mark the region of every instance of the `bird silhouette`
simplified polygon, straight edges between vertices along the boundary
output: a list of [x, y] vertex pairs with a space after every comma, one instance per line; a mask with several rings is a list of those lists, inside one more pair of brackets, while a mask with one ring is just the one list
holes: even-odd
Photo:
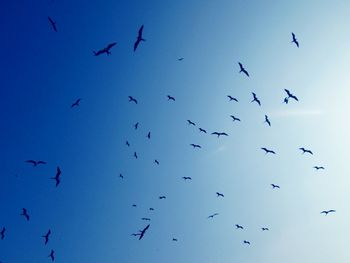
[[156, 158], [154, 161], [155, 164], [159, 165], [160, 164], [158, 160]]
[[3, 227], [0, 233], [0, 238], [2, 241], [5, 237], [5, 233], [6, 229], [7, 228]]
[[234, 97], [230, 96], [232, 95], [227, 95], [227, 96], [229, 99], [229, 101], [234, 101], [238, 102], [238, 99]]
[[334, 213], [337, 211], [335, 210], [325, 210], [320, 213], [323, 214], [328, 215], [328, 213]]
[[71, 106], [71, 108], [78, 106], [80, 106], [80, 104], [81, 98], [78, 98]]
[[191, 125], [195, 126], [196, 124], [190, 120], [187, 120], [188, 124]]
[[242, 229], [243, 230], [244, 229], [243, 226], [239, 225], [240, 224], [235, 224], [237, 230], [238, 229]]
[[124, 176], [121, 174], [119, 174], [119, 178], [124, 179]]
[[313, 154], [314, 153], [310, 150], [304, 148], [304, 147], [300, 147], [302, 148], [298, 148], [302, 151], [302, 154], [307, 153], [311, 154], [312, 156]]
[[172, 237], [172, 241], [177, 242], [178, 240], [179, 239], [173, 238]]
[[154, 211], [154, 208], [149, 208], [150, 211]]
[[280, 188], [280, 186], [273, 184], [271, 184], [271, 185], [273, 189], [278, 188]]
[[94, 55], [97, 56], [98, 56], [105, 53], [107, 54], [107, 56], [111, 55], [111, 51], [110, 53], [111, 48], [115, 46], [118, 43], [114, 42], [107, 45], [107, 46], [102, 49], [101, 49], [96, 52], [97, 51], [93, 51]]
[[138, 101], [134, 98], [132, 96], [128, 96], [129, 100], [129, 102], [135, 102], [133, 103], [138, 104]]
[[263, 147], [261, 148], [264, 152], [265, 150], [265, 154], [271, 153], [272, 154], [276, 154], [275, 151], [267, 149], [268, 148]]
[[137, 205], [135, 204], [133, 204], [132, 207], [137, 207]]
[[314, 166], [313, 168], [317, 170], [321, 170], [319, 169], [323, 170], [326, 169], [322, 166]]
[[243, 66], [240, 62], [238, 62], [240, 69], [239, 73], [243, 72], [247, 77], [249, 77], [249, 73], [248, 72]]
[[136, 41], [135, 40], [133, 51], [135, 52], [141, 41], [146, 41], [143, 37], [143, 35], [142, 37], [144, 25], [142, 25], [139, 29]]
[[217, 135], [217, 139], [218, 138], [221, 136], [228, 136], [228, 134], [224, 132], [214, 132], [210, 134], [215, 135]]
[[146, 217], [142, 218], [141, 219], [141, 220], [148, 221], [152, 220], [149, 218], [144, 218]]
[[188, 180], [192, 180], [192, 178], [190, 177], [184, 177], [186, 176], [182, 177], [182, 179], [186, 180], [184, 181]]
[[199, 131], [204, 133], [208, 133], [207, 132], [205, 129], [201, 128], [199, 128]]
[[30, 217], [26, 208], [22, 208], [22, 212], [23, 213], [19, 214], [25, 217], [28, 222], [30, 218]]
[[139, 234], [136, 235], [139, 235], [139, 240], [141, 240], [150, 226], [150, 224], [148, 224], [144, 229], [139, 231]]
[[177, 59], [179, 61], [181, 61], [185, 59], [182, 57]]
[[264, 227], [260, 228], [263, 230], [261, 231], [269, 231], [269, 228]]
[[189, 145], [193, 147], [193, 149], [197, 148], [201, 148], [201, 146], [197, 144], [191, 144]]
[[238, 122], [242, 121], [238, 118], [232, 115], [229, 116], [232, 118], [232, 121], [240, 121]]
[[159, 196], [160, 201], [162, 199], [166, 199], [166, 196]]
[[137, 153], [135, 151], [134, 154], [135, 159], [139, 158], [138, 157]]
[[292, 42], [290, 43], [295, 43], [295, 44], [299, 49], [299, 43], [296, 38], [295, 34], [292, 32]]
[[151, 139], [151, 132], [148, 132], [147, 137], [149, 139]]
[[254, 99], [250, 102], [257, 102], [260, 107], [261, 105], [261, 104], [260, 100], [259, 100], [254, 92], [252, 92], [253, 98]]
[[250, 245], [251, 243], [249, 241], [245, 240], [244, 239], [243, 243], [246, 244]]
[[54, 31], [57, 32], [56, 22], [50, 17], [48, 16], [49, 23], [50, 23]]
[[138, 122], [134, 124], [134, 129], [137, 130], [139, 125], [139, 122]]
[[56, 182], [55, 186], [57, 187], [60, 183], [60, 181], [61, 171], [59, 167], [57, 166], [56, 170], [56, 174], [55, 177], [53, 177], [49, 178], [56, 181]]
[[46, 162], [44, 161], [38, 160], [40, 161], [31, 160], [27, 160], [24, 162], [32, 164], [34, 166], [38, 166], [40, 164], [46, 164]]
[[55, 259], [55, 255], [53, 254], [55, 254], [54, 250], [51, 250], [51, 251], [48, 257], [50, 257], [53, 262]]
[[169, 95], [167, 95], [168, 101], [170, 100], [175, 101], [175, 98]]
[[224, 197], [224, 194], [217, 192], [216, 193], [217, 197]]
[[51, 231], [50, 228], [46, 234], [42, 236], [44, 239], [44, 244], [46, 245], [47, 244], [49, 240], [49, 236], [51, 235]]
[[271, 123], [267, 115], [265, 115], [265, 119], [264, 123], [267, 123], [270, 127], [271, 125]]
[[293, 100], [298, 101], [298, 98], [294, 95], [287, 89], [284, 89], [284, 90], [287, 94], [287, 101], [284, 102], [287, 104], [290, 98], [295, 99]]
[[219, 213], [215, 213], [213, 214], [208, 216], [207, 218], [210, 219], [208, 218], [213, 218], [218, 215], [219, 215]]
[[126, 144], [129, 148], [130, 147], [130, 143], [127, 141], [126, 140]]

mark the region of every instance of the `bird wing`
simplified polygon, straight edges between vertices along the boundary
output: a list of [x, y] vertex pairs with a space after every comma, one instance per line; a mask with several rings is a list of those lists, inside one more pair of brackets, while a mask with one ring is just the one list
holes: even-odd
[[142, 38], [142, 36], [144, 25], [142, 25], [139, 30], [138, 33], [138, 38]]
[[118, 43], [114, 42], [109, 44], [108, 44], [106, 48], [108, 51], [110, 49]]

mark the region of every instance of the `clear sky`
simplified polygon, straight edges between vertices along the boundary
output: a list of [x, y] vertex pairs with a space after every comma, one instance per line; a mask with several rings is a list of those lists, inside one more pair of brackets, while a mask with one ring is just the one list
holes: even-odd
[[[0, 143], [0, 229], [6, 228], [5, 237], [0, 243], [0, 259], [1, 263], [36, 262], [50, 262], [49, 253], [54, 249], [57, 262], [73, 263], [116, 262], [222, 262], [265, 263], [326, 262], [349, 263], [348, 249], [350, 228], [349, 133], [350, 3], [346, 1], [252, 1], [248, 0], [206, 1], [201, 0], [149, 1], [13, 0], [2, 3], [0, 13], [1, 50]], [[133, 46], [138, 30], [143, 23], [145, 40], [134, 53]], [[110, 55], [93, 56], [93, 52], [117, 41]], [[284, 104], [285, 89], [289, 89], [299, 100]], [[58, 165], [62, 171], [61, 182], [57, 188], [52, 178]], [[142, 240], [130, 235], [149, 224], [149, 228]], [[24, 161], [29, 159], [44, 160], [47, 164], [34, 167]], [[239, 71], [238, 62], [242, 62], [250, 74], [249, 78]], [[29, 223], [20, 214], [22, 208], [27, 208], [30, 218]], [[252, 92], [256, 93], [262, 105], [251, 103]], [[50, 228], [52, 233], [46, 246], [42, 237]], [[265, 154], [260, 147], [272, 148], [277, 155]], [[48, 15], [56, 21], [57, 33], [49, 24]], [[292, 44], [292, 31], [296, 34], [300, 47]], [[302, 154], [300, 147], [311, 149], [314, 155]], [[226, 132], [229, 136], [215, 137], [213, 131]], [[335, 208], [336, 213], [324, 215], [319, 212]], [[128, 101], [129, 94], [138, 100], [137, 105]], [[242, 122], [232, 122], [230, 114], [240, 118]], [[265, 114], [269, 116], [271, 127], [264, 123]], [[202, 149], [192, 149], [191, 143], [200, 144]], [[80, 97], [80, 107], [70, 107]], [[227, 94], [237, 98], [238, 102], [229, 101]], [[167, 94], [175, 97], [176, 101], [167, 101]], [[325, 170], [316, 171], [313, 166], [324, 166]], [[194, 121], [196, 126], [188, 126], [187, 119]], [[206, 129], [208, 134], [200, 133], [198, 127]], [[224, 198], [216, 197], [216, 192], [224, 193]], [[183, 181], [182, 176], [189, 176], [193, 180]], [[212, 219], [206, 218], [213, 213], [220, 213]], [[281, 189], [272, 189], [271, 184], [279, 185]], [[243, 230], [236, 229], [235, 224], [243, 225]], [[137, 121], [140, 125], [136, 131], [133, 126]], [[251, 245], [242, 244], [244, 239], [250, 241]], [[151, 222], [143, 221], [143, 217], [151, 218]], [[132, 157], [136, 150], [139, 159]], [[151, 140], [146, 137], [150, 130]], [[165, 200], [157, 199], [164, 194]]]

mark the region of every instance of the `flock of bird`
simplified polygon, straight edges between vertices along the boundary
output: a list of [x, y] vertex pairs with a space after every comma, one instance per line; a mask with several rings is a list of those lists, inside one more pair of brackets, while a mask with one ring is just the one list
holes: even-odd
[[[113, 42], [103, 48], [93, 52], [93, 56], [99, 56], [103, 54], [111, 55], [111, 49], [116, 46], [117, 42]], [[143, 37], [144, 26], [142, 25], [139, 29], [133, 47], [134, 53], [139, 47], [141, 42], [146, 41]], [[62, 171], [59, 166], [57, 166], [55, 176], [48, 179], [53, 180], [55, 187], [60, 187]], [[143, 239], [150, 228], [150, 224], [148, 224], [138, 232], [130, 234], [136, 237], [140, 240]], [[284, 103], [288, 104], [290, 100], [299, 101], [299, 100], [292, 92], [287, 89], [284, 89], [286, 95], [283, 99]], [[47, 161], [39, 160], [33, 160], [32, 159], [24, 161], [34, 167], [45, 165]], [[242, 63], [238, 61], [239, 70], [238, 72], [243, 74], [247, 77], [250, 77], [248, 70], [244, 67]], [[46, 233], [42, 236], [44, 245], [48, 245], [51, 234], [51, 229], [48, 229]], [[22, 208], [22, 212], [20, 214], [26, 221], [30, 221], [30, 215], [27, 208]], [[251, 103], [255, 103], [260, 106], [262, 105], [261, 101], [256, 93], [252, 92], [252, 98]], [[54, 32], [59, 32], [55, 21], [50, 17], [48, 17], [49, 22]], [[228, 133], [220, 131], [214, 131], [210, 133], [218, 138], [222, 136], [229, 136]], [[261, 150], [266, 154], [277, 154], [275, 150], [269, 149], [265, 147], [261, 147]], [[1, 228], [0, 235], [0, 240], [4, 240], [6, 236], [6, 228], [5, 226]], [[303, 147], [298, 148], [302, 154], [308, 154], [313, 155], [312, 151]], [[51, 249], [48, 257], [51, 261], [55, 261], [55, 250]], [[79, 98], [71, 104], [71, 108], [78, 107], [80, 106], [81, 98]], [[137, 105], [138, 101], [134, 96], [128, 96], [128, 101]], [[299, 43], [294, 33], [292, 33], [292, 41], [299, 49]], [[270, 127], [272, 125], [269, 118], [266, 114], [264, 117], [264, 123]], [[320, 213], [326, 215], [337, 211], [333, 209], [321, 211]], [[228, 94], [227, 97], [230, 101], [238, 103], [238, 99]], [[240, 118], [230, 114], [233, 122], [241, 122]], [[201, 145], [193, 143], [189, 145], [195, 149], [202, 149]], [[176, 102], [175, 96], [167, 95], [167, 100], [169, 101]], [[206, 218], [213, 219], [220, 214], [218, 213], [213, 213]], [[223, 198], [226, 196], [222, 193], [216, 191], [216, 196], [219, 198]], [[243, 225], [235, 224], [236, 230], [244, 230]], [[187, 122], [189, 126], [197, 126], [196, 123], [188, 119]], [[324, 166], [314, 166], [314, 170], [324, 170]], [[271, 185], [272, 189], [280, 189], [280, 186], [272, 183]], [[207, 134], [207, 130], [199, 127], [199, 132]], [[191, 181], [193, 179], [188, 176], [183, 176], [182, 179]], [[269, 231], [269, 227], [262, 227], [260, 231]], [[251, 241], [243, 240], [243, 244], [251, 245]], [[142, 221], [151, 221], [151, 219], [143, 216]], [[139, 124], [138, 122], [134, 124], [134, 129], [138, 129]], [[149, 131], [146, 137], [151, 140], [151, 132]], [[138, 157], [137, 152], [135, 151], [133, 156], [136, 160]], [[166, 195], [161, 195], [159, 199], [166, 199]], [[154, 163], [160, 165], [159, 161], [155, 158]], [[119, 173], [119, 178], [124, 179], [123, 175]], [[126, 146], [130, 147], [129, 141], [126, 141]], [[178, 239], [174, 237], [171, 240], [176, 242]], [[178, 58], [178, 61], [182, 61], [185, 58]], [[136, 207], [136, 203], [131, 206]], [[152, 207], [148, 210], [153, 211]]]

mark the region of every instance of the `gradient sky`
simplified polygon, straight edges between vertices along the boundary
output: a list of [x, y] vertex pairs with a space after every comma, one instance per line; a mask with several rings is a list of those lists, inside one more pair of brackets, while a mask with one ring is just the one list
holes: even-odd
[[[1, 92], [0, 114], [1, 124], [0, 228], [7, 227], [5, 239], [0, 241], [0, 259], [2, 263], [33, 262], [50, 262], [48, 256], [52, 248], [56, 253], [56, 262], [132, 262], [257, 262], [264, 263], [327, 262], [348, 263], [350, 179], [349, 133], [350, 3], [346, 1], [199, 1], [121, 1], [15, 0], [2, 3], [0, 13], [1, 49], [0, 60]], [[151, 217], [149, 230], [141, 241], [130, 235], [148, 224], [141, 217]], [[110, 56], [94, 56], [92, 51], [100, 49], [112, 42], [117, 42]], [[132, 48], [139, 28], [143, 23], [145, 40], [134, 54]], [[212, 131], [226, 131], [230, 136], [217, 139], [214, 135], [199, 133], [198, 127]], [[62, 169], [62, 181], [57, 189], [49, 178], [55, 175], [57, 165]], [[299, 102], [283, 103], [286, 87], [299, 98]], [[34, 167], [24, 162], [29, 159], [47, 160], [47, 165]], [[41, 237], [49, 228], [53, 231], [49, 243], [45, 246]], [[239, 73], [238, 61], [242, 62], [250, 74], [250, 79]], [[28, 209], [31, 218], [28, 223], [20, 215], [23, 206]], [[48, 15], [57, 22], [58, 33], [53, 31], [47, 20]], [[291, 43], [291, 32], [295, 32], [300, 44], [300, 49]], [[277, 151], [276, 155], [266, 155], [259, 147], [266, 147]], [[301, 154], [299, 147], [310, 148], [315, 155]], [[251, 101], [254, 91], [261, 100], [261, 107]], [[319, 212], [334, 208], [337, 213], [324, 216]], [[272, 127], [263, 124], [265, 113], [270, 117]], [[128, 102], [129, 94], [138, 99], [138, 105]], [[237, 97], [240, 103], [228, 102], [227, 95]], [[80, 107], [69, 107], [78, 98], [82, 98]], [[229, 115], [238, 116], [243, 121], [233, 123]], [[315, 164], [325, 166], [325, 171], [314, 171]], [[200, 144], [202, 149], [191, 149], [190, 143]], [[167, 102], [168, 93], [176, 98], [175, 102]], [[196, 123], [196, 128], [187, 124], [187, 118]], [[272, 190], [270, 183], [280, 185], [280, 189]], [[236, 230], [234, 224], [244, 225], [244, 230]], [[192, 176], [192, 181], [183, 181], [182, 176]], [[225, 198], [216, 198], [216, 191], [224, 194]], [[220, 213], [213, 219], [206, 219], [212, 213]], [[137, 122], [141, 123], [137, 131], [132, 126]], [[250, 240], [251, 246], [244, 245], [242, 240]], [[138, 159], [133, 158], [134, 150], [140, 155]], [[159, 195], [165, 195], [168, 199], [158, 200]], [[260, 227], [269, 227], [269, 231], [262, 232]], [[126, 139], [132, 144], [129, 148], [125, 145]], [[150, 130], [152, 139], [145, 137]], [[159, 159], [159, 167], [152, 162]]]

